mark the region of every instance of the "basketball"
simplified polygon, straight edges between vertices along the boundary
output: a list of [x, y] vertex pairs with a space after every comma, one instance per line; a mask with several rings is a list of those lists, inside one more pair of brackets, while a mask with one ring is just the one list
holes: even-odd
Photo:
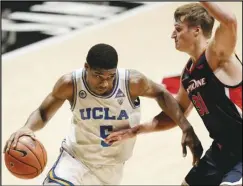
[[8, 170], [15, 176], [22, 179], [31, 179], [36, 177], [41, 174], [45, 167], [47, 162], [47, 154], [45, 149], [41, 142], [37, 140], [33, 140], [31, 137], [27, 136], [23, 136], [19, 138], [19, 139], [15, 149], [11, 146], [8, 152], [5, 153], [5, 164]]

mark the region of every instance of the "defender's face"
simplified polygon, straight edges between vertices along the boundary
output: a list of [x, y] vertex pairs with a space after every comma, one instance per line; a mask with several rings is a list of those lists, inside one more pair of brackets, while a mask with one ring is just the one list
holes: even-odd
[[175, 48], [180, 51], [186, 52], [190, 49], [194, 42], [195, 37], [194, 36], [194, 29], [189, 27], [186, 23], [180, 22], [175, 22], [174, 27], [173, 34], [172, 32], [171, 38], [174, 39], [175, 43]]
[[107, 70], [105, 69], [93, 69], [88, 66], [87, 68], [85, 65], [86, 71], [86, 80], [89, 87], [91, 91], [95, 93], [95, 94], [102, 95], [110, 93], [111, 90], [112, 92], [113, 87], [113, 83], [116, 77], [117, 69], [117, 68]]

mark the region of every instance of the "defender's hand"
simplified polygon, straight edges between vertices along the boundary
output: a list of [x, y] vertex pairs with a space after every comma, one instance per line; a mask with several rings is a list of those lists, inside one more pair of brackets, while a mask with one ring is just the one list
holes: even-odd
[[21, 128], [10, 136], [10, 137], [6, 143], [4, 149], [4, 153], [9, 151], [9, 150], [11, 146], [12, 143], [14, 148], [15, 148], [17, 144], [18, 140], [21, 136], [29, 136], [34, 140], [36, 140], [35, 136], [33, 132], [33, 131], [26, 127], [23, 127]]
[[135, 137], [136, 136], [136, 132], [132, 129], [134, 128], [130, 128], [128, 129], [124, 129], [119, 131], [113, 132], [108, 136], [106, 136], [108, 137], [104, 139], [105, 143], [109, 144], [110, 145], [114, 143], [115, 142], [119, 141], [124, 140]]
[[200, 141], [195, 133], [193, 128], [191, 127], [189, 128], [183, 132], [182, 140], [181, 142], [183, 150], [183, 156], [184, 158], [187, 154], [187, 150], [186, 147], [187, 145], [190, 149], [193, 157], [193, 161], [192, 165], [195, 166], [197, 166], [203, 153], [203, 148]]

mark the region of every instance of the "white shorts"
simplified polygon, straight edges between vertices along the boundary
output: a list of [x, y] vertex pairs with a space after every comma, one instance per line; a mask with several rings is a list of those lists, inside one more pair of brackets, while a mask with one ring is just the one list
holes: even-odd
[[104, 166], [99, 166], [89, 167], [75, 158], [69, 154], [66, 150], [62, 149], [57, 161], [55, 163], [51, 170], [49, 172], [46, 178], [43, 183], [43, 185], [116, 185], [120, 184], [122, 177], [124, 164]]

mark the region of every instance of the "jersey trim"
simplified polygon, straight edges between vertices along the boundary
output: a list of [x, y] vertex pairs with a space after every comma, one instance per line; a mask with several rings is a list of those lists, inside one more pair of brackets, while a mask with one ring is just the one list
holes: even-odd
[[242, 185], [242, 176], [239, 181], [233, 182], [229, 182], [225, 181], [227, 182], [223, 182], [219, 185], [221, 186], [226, 185], [233, 185], [231, 186], [236, 185]]
[[49, 177], [51, 183], [52, 182], [62, 185], [66, 185], [73, 186], [75, 185], [69, 181], [66, 180], [59, 177], [55, 174], [55, 169], [60, 160], [63, 153], [63, 150], [61, 150], [61, 152], [58, 158], [58, 159], [55, 163], [51, 170], [50, 170], [48, 174], [48, 179]]
[[[227, 85], [220, 81], [214, 73], [214, 72], [210, 66], [206, 57], [205, 50], [200, 57], [197, 62], [203, 57], [204, 57], [204, 61], [206, 65], [211, 71], [213, 75], [217, 82], [221, 84], [223, 87], [232, 88], [236, 88], [240, 86], [241, 84], [242, 86], [243, 81], [242, 81], [239, 83], [235, 85]], [[237, 59], [240, 63], [241, 64], [242, 64], [241, 61], [237, 55], [236, 53], [235, 55]], [[192, 72], [194, 69], [193, 67], [193, 69], [191, 72], [187, 70], [189, 73], [189, 74], [192, 73]], [[197, 65], [193, 66], [195, 67]], [[188, 67], [188, 64], [187, 65]]]
[[242, 64], [242, 62], [236, 53], [235, 54], [235, 55], [239, 62]]
[[72, 74], [73, 88], [73, 101], [71, 106], [71, 110], [73, 111], [76, 105], [77, 93], [77, 85], [76, 78], [76, 74], [75, 70]]
[[[200, 55], [196, 61], [194, 63], [191, 58], [189, 60], [186, 66], [186, 69], [189, 73], [190, 75], [195, 68], [202, 56], [205, 55], [206, 48]], [[190, 63], [190, 68], [189, 66]]]
[[241, 117], [242, 119], [242, 97], [239, 96], [242, 96], [242, 88], [240, 85], [240, 87], [232, 89], [232, 88], [230, 89], [225, 87], [225, 95], [229, 98], [236, 108], [236, 109]]
[[125, 83], [127, 96], [131, 106], [132, 106], [133, 109], [135, 109], [139, 107], [140, 107], [140, 102], [138, 97], [138, 103], [139, 104], [135, 105], [131, 98], [129, 84], [129, 77], [130, 73], [129, 70], [126, 70], [125, 73]]
[[[242, 81], [239, 83], [235, 85], [227, 85], [220, 81], [214, 73], [214, 72], [208, 63], [207, 58], [206, 60], [206, 55], [205, 58], [206, 62], [205, 63], [212, 72], [213, 75], [217, 82], [221, 84], [223, 87], [232, 88], [236, 88], [242, 85], [243, 81]], [[240, 60], [238, 61], [242, 64]]]
[[116, 91], [118, 87], [119, 81], [119, 73], [117, 70], [116, 77], [116, 78], [114, 82], [113, 89], [111, 93], [109, 95], [105, 96], [98, 95], [91, 91], [89, 88], [85, 79], [85, 73], [86, 75], [85, 71], [86, 73], [85, 69], [83, 69], [82, 74], [82, 79], [85, 87], [90, 94], [95, 97], [106, 99], [112, 97]]

